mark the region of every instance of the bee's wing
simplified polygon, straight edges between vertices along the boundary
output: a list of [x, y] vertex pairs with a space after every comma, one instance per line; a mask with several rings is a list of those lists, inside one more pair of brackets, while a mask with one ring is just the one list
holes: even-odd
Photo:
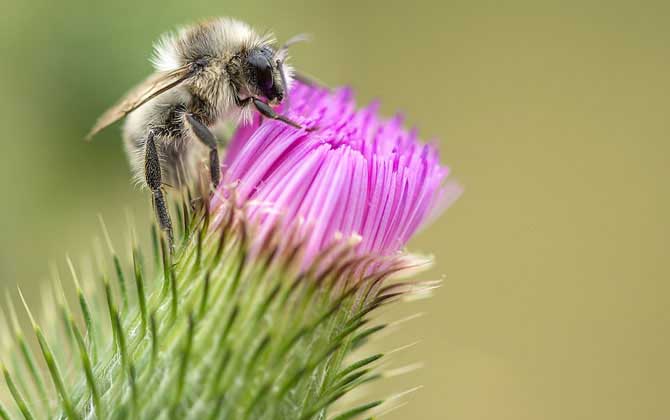
[[108, 126], [121, 119], [131, 112], [158, 95], [180, 84], [192, 74], [188, 65], [168, 72], [158, 72], [151, 75], [143, 82], [130, 91], [116, 104], [101, 115], [94, 126], [86, 137], [86, 140], [91, 140], [93, 136]]

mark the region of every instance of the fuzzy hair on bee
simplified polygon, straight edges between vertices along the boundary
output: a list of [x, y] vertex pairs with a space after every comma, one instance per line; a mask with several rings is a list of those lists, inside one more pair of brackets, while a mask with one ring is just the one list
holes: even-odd
[[124, 96], [120, 101], [101, 116], [87, 137], [89, 139], [106, 127], [127, 116], [123, 129], [124, 144], [134, 176], [151, 191], [157, 218], [161, 228], [172, 243], [172, 225], [163, 192], [163, 185], [179, 186], [196, 178], [204, 156], [209, 152], [208, 164], [211, 182], [214, 187], [220, 182], [220, 170], [217, 140], [210, 129], [224, 122], [236, 124], [250, 121], [255, 111], [266, 117], [281, 121], [298, 129], [302, 128], [299, 124], [275, 111], [274, 107], [288, 100], [287, 95], [295, 73], [287, 63], [289, 45], [304, 38], [296, 37], [278, 48], [273, 34], [259, 34], [246, 23], [230, 18], [217, 18], [179, 29], [176, 33], [165, 34], [155, 45], [152, 61], [155, 72]]

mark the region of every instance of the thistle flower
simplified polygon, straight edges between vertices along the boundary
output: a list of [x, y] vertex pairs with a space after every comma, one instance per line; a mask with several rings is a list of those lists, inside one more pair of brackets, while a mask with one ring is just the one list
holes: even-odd
[[426, 264], [400, 251], [412, 234], [459, 192], [457, 187], [444, 183], [448, 170], [439, 164], [435, 147], [421, 145], [414, 132], [403, 131], [400, 117], [381, 122], [374, 105], [357, 112], [349, 90], [329, 91], [298, 85], [292, 91], [291, 117], [316, 130], [297, 130], [272, 121], [256, 120], [236, 131], [223, 166], [225, 185], [215, 192], [211, 202], [192, 209], [189, 192], [177, 210], [181, 233], [174, 255], [153, 226], [153, 263], [132, 243], [129, 263], [124, 265], [105, 231], [113, 276], [108, 275], [101, 263], [102, 287], [89, 293], [97, 278], [83, 277], [68, 259], [68, 268], [76, 290], [76, 310], [71, 308], [57, 275], [46, 300], [56, 308], [45, 307], [41, 322], [34, 318], [21, 296], [39, 346], [32, 350], [10, 299], [4, 324], [0, 326], [0, 368], [9, 392], [0, 393], [0, 419], [22, 418], [115, 419], [119, 418], [240, 419], [352, 419], [376, 409], [384, 401], [374, 401], [352, 406], [337, 406], [344, 395], [381, 376], [375, 369], [384, 354], [368, 354], [353, 360], [351, 355], [385, 325], [371, 325], [376, 308], [410, 294], [429, 290], [435, 283], [409, 282], [398, 276]]
[[248, 215], [251, 220], [264, 226], [259, 233], [259, 241], [271, 226], [280, 223], [284, 230], [295, 231], [307, 240], [307, 262], [338, 237], [360, 236], [359, 253], [390, 255], [401, 248], [432, 212], [437, 213], [460, 193], [457, 184], [443, 185], [449, 169], [440, 165], [436, 147], [419, 143], [416, 131], [404, 130], [402, 115], [384, 122], [377, 115], [377, 102], [360, 111], [356, 108], [351, 90], [346, 88], [330, 93], [327, 89], [298, 85], [292, 90], [289, 116], [316, 130], [297, 130], [277, 121], [267, 121], [260, 125], [260, 118], [239, 129], [233, 138], [223, 166], [225, 183], [220, 187], [220, 198], [229, 196], [227, 189], [234, 185], [238, 202], [249, 205]]

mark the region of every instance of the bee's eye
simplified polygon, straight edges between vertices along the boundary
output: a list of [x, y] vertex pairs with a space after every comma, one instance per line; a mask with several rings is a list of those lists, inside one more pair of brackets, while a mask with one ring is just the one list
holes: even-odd
[[274, 84], [272, 67], [270, 62], [266, 56], [260, 51], [255, 51], [250, 53], [247, 59], [248, 64], [251, 69], [256, 82], [261, 91], [265, 92], [271, 90]]

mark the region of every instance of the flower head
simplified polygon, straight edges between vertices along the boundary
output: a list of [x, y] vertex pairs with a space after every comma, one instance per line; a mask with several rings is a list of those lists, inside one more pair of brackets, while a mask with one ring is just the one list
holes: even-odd
[[338, 237], [358, 236], [361, 240], [356, 252], [390, 255], [404, 246], [414, 232], [433, 214], [458, 195], [458, 186], [444, 186], [449, 169], [441, 164], [435, 146], [420, 143], [415, 130], [409, 131], [403, 128], [403, 118], [399, 115], [389, 120], [379, 119], [377, 103], [357, 110], [351, 89], [345, 88], [334, 91], [299, 84], [292, 89], [289, 116], [314, 130], [299, 130], [277, 121], [255, 121], [238, 129], [231, 142], [223, 167], [224, 179], [219, 196], [226, 196], [233, 184], [237, 202], [246, 206], [248, 217], [260, 225], [260, 236], [275, 222], [297, 231], [307, 244], [307, 258], [315, 255]]

